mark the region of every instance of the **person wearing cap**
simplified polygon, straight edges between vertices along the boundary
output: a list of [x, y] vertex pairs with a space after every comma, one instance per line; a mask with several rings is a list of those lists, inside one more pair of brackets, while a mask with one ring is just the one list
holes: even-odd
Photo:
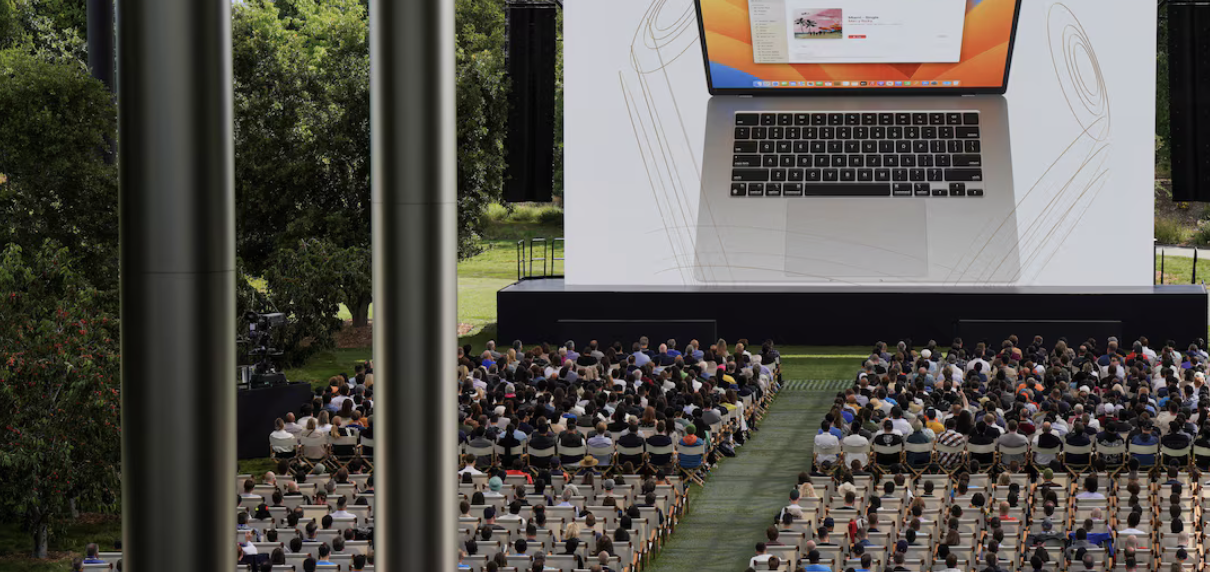
[[789, 498], [789, 504], [783, 508], [778, 518], [781, 519], [787, 514], [791, 515], [795, 519], [801, 519], [803, 515], [800, 503], [800, 494], [799, 489], [795, 488], [790, 491]]
[[1060, 547], [1065, 541], [1065, 535], [1061, 532], [1053, 530], [1053, 520], [1049, 517], [1044, 517], [1041, 521], [1041, 531], [1028, 534], [1025, 545], [1031, 548], [1043, 547], [1050, 543], [1056, 543]]
[[482, 492], [485, 498], [503, 498], [504, 496], [501, 491], [503, 487], [503, 480], [498, 476], [493, 476], [488, 481], [488, 490]]

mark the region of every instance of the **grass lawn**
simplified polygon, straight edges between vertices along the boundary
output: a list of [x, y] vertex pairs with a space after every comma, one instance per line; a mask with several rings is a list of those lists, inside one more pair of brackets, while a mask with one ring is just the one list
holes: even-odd
[[[1163, 265], [1164, 284], [1193, 284], [1193, 259], [1179, 256], [1165, 256]], [[1210, 260], [1206, 259], [1210, 256], [1210, 251], [1206, 251], [1205, 257], [1199, 255], [1197, 266], [1197, 284], [1210, 280]], [[1155, 269], [1157, 276], [1161, 268], [1161, 261], [1157, 257]]]
[[0, 570], [7, 572], [69, 572], [72, 558], [82, 557], [88, 543], [95, 542], [104, 550], [113, 550], [114, 542], [121, 539], [121, 523], [119, 517], [106, 515], [86, 515], [80, 522], [69, 525], [61, 534], [51, 536], [49, 547], [52, 559], [46, 560], [36, 560], [29, 557], [33, 545], [31, 536], [23, 532], [13, 518], [0, 519]]

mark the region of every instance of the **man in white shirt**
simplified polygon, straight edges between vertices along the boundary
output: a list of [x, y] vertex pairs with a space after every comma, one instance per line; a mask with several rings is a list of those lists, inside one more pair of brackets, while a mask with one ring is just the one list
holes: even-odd
[[295, 422], [295, 415], [291, 412], [286, 414], [284, 430], [296, 436], [302, 432], [304, 428], [303, 426]]
[[844, 438], [841, 442], [842, 447], [855, 451], [861, 451], [863, 452], [854, 452], [846, 454], [846, 465], [851, 466], [853, 461], [859, 461], [864, 468], [868, 463], [868, 455], [864, 451], [868, 451], [870, 446], [870, 440], [857, 433], [852, 433]]
[[334, 518], [342, 518], [354, 517], [355, 515], [347, 511], [347, 498], [343, 495], [337, 498], [336, 510], [330, 514]]
[[767, 563], [771, 555], [766, 553], [766, 545], [762, 542], [756, 543], [756, 555], [750, 559], [749, 564], [750, 568], [761, 570], [769, 568]]
[[904, 416], [902, 408], [898, 406], [892, 408], [891, 414], [893, 426], [900, 436], [905, 436], [910, 435], [913, 431], [911, 424]]
[[[825, 420], [821, 422], [821, 432], [814, 437], [814, 450], [816, 454], [816, 462], [820, 464], [827, 462], [834, 465], [837, 461], [837, 455], [834, 453], [840, 449], [840, 441], [834, 434], [830, 433], [831, 426], [829, 422]], [[831, 451], [826, 453], [822, 451]]]

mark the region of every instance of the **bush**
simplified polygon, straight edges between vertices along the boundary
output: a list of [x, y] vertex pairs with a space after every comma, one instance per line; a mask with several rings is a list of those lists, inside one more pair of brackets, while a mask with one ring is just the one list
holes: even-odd
[[551, 205], [540, 209], [537, 216], [538, 222], [545, 225], [562, 225], [563, 221], [563, 210], [559, 207]]
[[1198, 228], [1192, 233], [1191, 240], [1196, 246], [1210, 246], [1210, 223], [1203, 223], [1198, 225]]
[[500, 223], [505, 221], [508, 217], [510, 213], [508, 208], [500, 203], [490, 203], [485, 210], [485, 215], [488, 220], [493, 223]]
[[1154, 236], [1157, 242], [1161, 244], [1179, 244], [1185, 242], [1187, 232], [1178, 220], [1171, 218], [1156, 217], [1155, 221], [1154, 230]]
[[1199, 247], [1210, 247], [1210, 225], [1199, 225], [1197, 230], [1193, 231], [1193, 235], [1192, 239], [1193, 243], [1199, 245]]

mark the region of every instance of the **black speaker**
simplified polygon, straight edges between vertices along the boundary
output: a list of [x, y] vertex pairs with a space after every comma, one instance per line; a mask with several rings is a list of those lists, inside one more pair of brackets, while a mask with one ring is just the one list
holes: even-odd
[[1174, 201], [1210, 201], [1210, 5], [1203, 1], [1183, 0], [1171, 0], [1167, 7], [1169, 62], [1171, 152], [1173, 195]]
[[504, 199], [511, 202], [548, 202], [552, 200], [553, 186], [556, 41], [556, 4], [552, 2], [510, 1], [507, 6], [507, 67], [510, 84], [508, 127], [506, 142], [507, 163]]

